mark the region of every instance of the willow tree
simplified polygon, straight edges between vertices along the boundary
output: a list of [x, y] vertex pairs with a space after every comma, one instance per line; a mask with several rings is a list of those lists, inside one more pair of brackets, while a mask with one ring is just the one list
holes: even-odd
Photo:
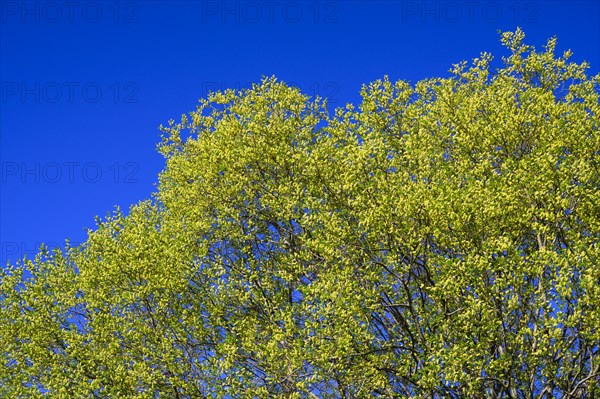
[[549, 40], [543, 52], [524, 44], [521, 29], [500, 36], [509, 53], [500, 68], [491, 69], [491, 54], [453, 66], [450, 77], [424, 80], [414, 85], [385, 78], [362, 87], [360, 105], [347, 105], [329, 114], [324, 99], [313, 99], [271, 77], [247, 90], [214, 92], [192, 112], [165, 126], [159, 150], [167, 158], [155, 197], [132, 207], [127, 215], [117, 211], [101, 220], [82, 246], [42, 252], [2, 271], [0, 287], [0, 396], [8, 398], [277, 398], [600, 398], [600, 189], [600, 75], [587, 76], [587, 65], [568, 62], [570, 52], [555, 56], [556, 39]]

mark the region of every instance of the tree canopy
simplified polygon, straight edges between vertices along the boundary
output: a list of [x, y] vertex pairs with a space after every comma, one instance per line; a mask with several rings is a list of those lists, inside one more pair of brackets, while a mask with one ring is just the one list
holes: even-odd
[[490, 54], [452, 66], [450, 77], [423, 80], [413, 85], [384, 78], [363, 86], [360, 103], [328, 111], [325, 99], [309, 97], [273, 77], [247, 89], [218, 91], [201, 100], [196, 110], [160, 128], [164, 135], [158, 150], [167, 158], [155, 195], [123, 212], [117, 210], [98, 222], [83, 245], [48, 251], [5, 268], [0, 275], [0, 396], [7, 398], [295, 398], [600, 398], [600, 178], [600, 75], [587, 76], [588, 64], [569, 62], [570, 52], [555, 56], [556, 38], [550, 39], [542, 52], [525, 44], [522, 30], [500, 34], [508, 54], [495, 69]]

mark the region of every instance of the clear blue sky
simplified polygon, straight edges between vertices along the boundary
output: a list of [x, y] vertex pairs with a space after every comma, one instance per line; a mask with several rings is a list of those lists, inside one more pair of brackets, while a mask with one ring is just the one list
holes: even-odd
[[94, 215], [103, 216], [117, 205], [123, 207], [149, 197], [165, 160], [154, 150], [160, 136], [157, 126], [194, 109], [198, 99], [216, 88], [246, 87], [267, 74], [301, 87], [306, 93], [330, 97], [334, 106], [357, 101], [360, 85], [384, 77], [415, 82], [426, 77], [447, 76], [451, 64], [478, 56], [481, 51], [490, 51], [499, 59], [503, 55], [497, 31], [524, 28], [527, 42], [540, 48], [549, 36], [558, 36], [558, 51], [573, 49], [575, 61], [589, 60], [592, 74], [600, 69], [600, 2], [596, 0], [576, 1], [254, 1], [18, 1], [0, 0], [0, 179], [0, 236], [2, 264], [33, 252], [39, 243], [62, 244], [65, 238], [81, 243], [85, 238], [85, 228], [94, 227]]

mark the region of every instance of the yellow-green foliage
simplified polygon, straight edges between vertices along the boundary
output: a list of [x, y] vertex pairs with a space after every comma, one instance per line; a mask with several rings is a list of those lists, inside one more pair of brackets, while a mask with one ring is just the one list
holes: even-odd
[[501, 69], [491, 70], [491, 54], [453, 67], [451, 77], [424, 80], [414, 85], [385, 78], [362, 87], [362, 103], [339, 108], [330, 116], [323, 99], [313, 99], [271, 77], [247, 90], [212, 93], [196, 110], [164, 127], [160, 149], [167, 159], [155, 197], [132, 207], [128, 215], [118, 212], [101, 221], [82, 246], [40, 255], [4, 270], [0, 276], [0, 395], [4, 398], [422, 398], [600, 398], [600, 189], [600, 76], [586, 76], [587, 64], [568, 63], [569, 53], [555, 57], [556, 39], [549, 40], [543, 53], [523, 43], [523, 31], [502, 33], [502, 41], [510, 53]]

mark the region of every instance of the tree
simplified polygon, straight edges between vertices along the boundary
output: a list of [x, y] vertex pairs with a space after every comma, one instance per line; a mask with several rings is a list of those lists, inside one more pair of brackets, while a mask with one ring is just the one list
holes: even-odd
[[491, 54], [453, 66], [451, 77], [423, 80], [414, 85], [385, 78], [362, 87], [362, 103], [327, 112], [325, 99], [310, 98], [271, 77], [247, 90], [214, 92], [195, 111], [164, 127], [160, 151], [167, 158], [155, 197], [131, 207], [127, 216], [118, 210], [101, 221], [82, 246], [50, 251], [44, 248], [37, 257], [6, 268], [0, 278], [0, 395], [9, 398], [51, 397], [56, 398], [451, 398], [600, 398], [600, 179], [600, 75], [586, 76], [587, 64], [569, 63], [570, 51], [559, 57], [554, 54], [556, 39], [550, 39], [542, 53], [525, 44], [521, 29], [500, 35], [510, 54], [493, 72]]

